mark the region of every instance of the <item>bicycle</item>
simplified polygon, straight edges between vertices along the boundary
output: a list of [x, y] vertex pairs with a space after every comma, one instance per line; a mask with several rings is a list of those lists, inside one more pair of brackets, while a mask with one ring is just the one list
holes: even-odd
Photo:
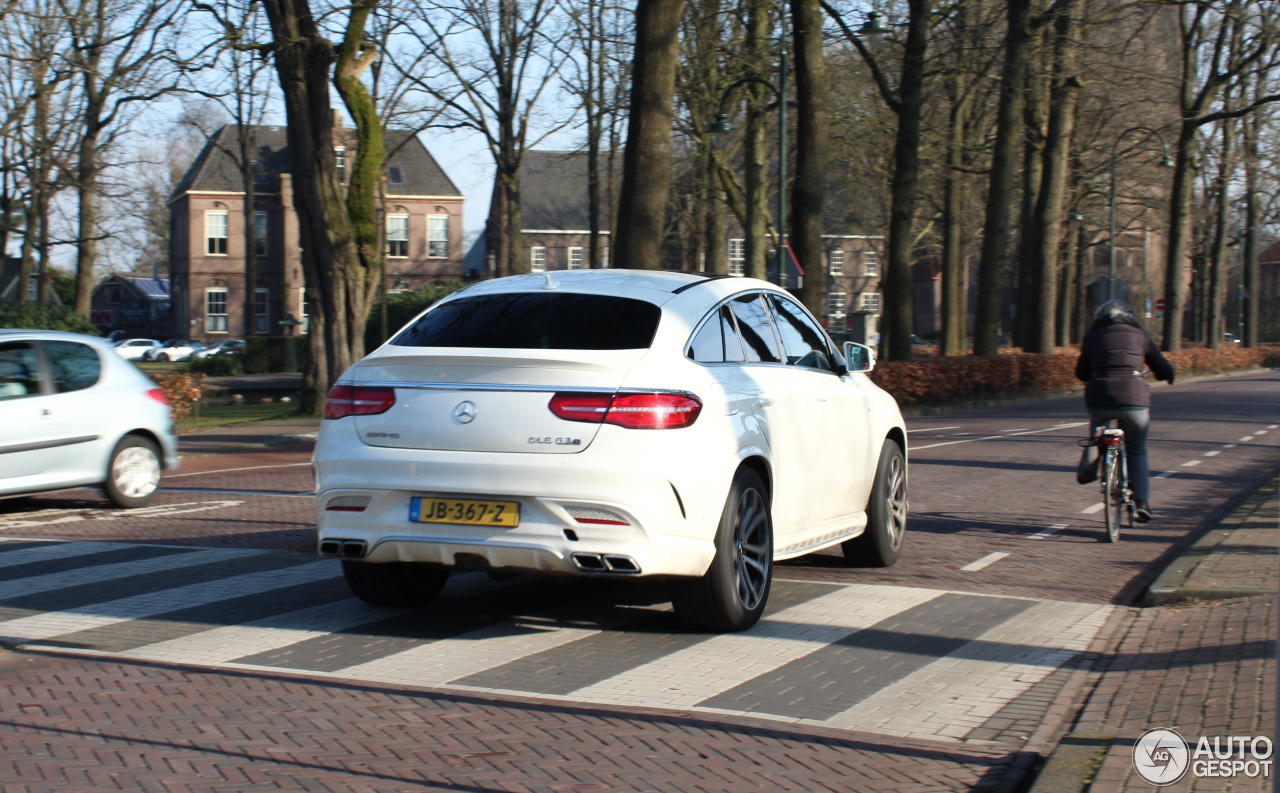
[[1098, 463], [1098, 474], [1103, 500], [1108, 540], [1114, 544], [1120, 539], [1120, 513], [1122, 509], [1126, 512], [1129, 529], [1134, 527], [1136, 510], [1132, 490], [1129, 485], [1123, 430], [1118, 428], [1104, 427], [1092, 438], [1080, 441], [1080, 446], [1098, 446], [1102, 449]]

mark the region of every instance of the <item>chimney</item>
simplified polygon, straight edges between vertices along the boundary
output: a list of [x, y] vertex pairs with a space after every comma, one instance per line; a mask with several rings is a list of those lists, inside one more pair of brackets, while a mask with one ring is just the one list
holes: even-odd
[[342, 129], [341, 111], [337, 109], [332, 109], [332, 122], [331, 126], [335, 129]]

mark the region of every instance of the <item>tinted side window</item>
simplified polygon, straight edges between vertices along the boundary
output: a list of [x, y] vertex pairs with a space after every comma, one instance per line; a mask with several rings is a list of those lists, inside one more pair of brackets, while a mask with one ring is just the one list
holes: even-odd
[[736, 318], [748, 362], [781, 362], [778, 343], [771, 324], [768, 311], [763, 303], [759, 294], [740, 296], [729, 303]]
[[34, 347], [26, 343], [0, 344], [0, 400], [19, 398], [42, 393], [42, 376]]
[[98, 382], [101, 372], [101, 363], [97, 351], [90, 346], [76, 342], [60, 341], [48, 341], [44, 343], [47, 360], [51, 370], [56, 389], [60, 393], [70, 392], [89, 388]]
[[566, 293], [516, 293], [463, 297], [433, 308], [398, 334], [391, 343], [396, 346], [531, 349], [619, 350], [649, 348], [661, 317], [660, 307], [644, 301], [621, 297]]
[[691, 343], [688, 356], [693, 360], [702, 363], [741, 362], [745, 359], [729, 307], [725, 305], [708, 318]]
[[787, 363], [829, 371], [833, 370], [828, 347], [823, 333], [794, 301], [775, 295], [769, 295], [775, 309], [776, 325], [787, 355]]

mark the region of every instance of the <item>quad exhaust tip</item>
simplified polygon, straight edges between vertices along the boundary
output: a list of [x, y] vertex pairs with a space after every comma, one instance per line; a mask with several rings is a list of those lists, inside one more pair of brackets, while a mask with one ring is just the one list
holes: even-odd
[[633, 558], [624, 555], [581, 552], [576, 552], [571, 555], [572, 560], [577, 568], [585, 572], [622, 574], [633, 575], [640, 573], [640, 568]]
[[368, 544], [362, 540], [343, 540], [333, 539], [322, 541], [319, 546], [320, 555], [325, 556], [352, 559], [364, 558]]

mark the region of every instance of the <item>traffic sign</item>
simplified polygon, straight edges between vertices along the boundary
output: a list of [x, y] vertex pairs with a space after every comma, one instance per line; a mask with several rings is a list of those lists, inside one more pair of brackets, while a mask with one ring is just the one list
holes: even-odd
[[1154, 301], [1154, 308], [1157, 316], [1162, 317], [1164, 313], [1165, 305], [1165, 301], [1163, 298], [1159, 298]]

